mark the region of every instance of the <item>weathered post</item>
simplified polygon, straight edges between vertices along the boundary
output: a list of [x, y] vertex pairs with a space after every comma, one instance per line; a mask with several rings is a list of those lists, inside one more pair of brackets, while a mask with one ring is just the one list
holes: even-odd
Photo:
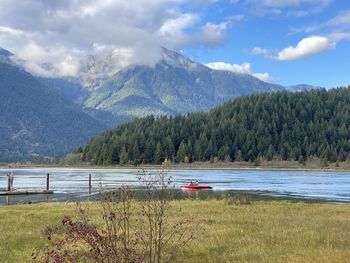
[[14, 190], [13, 183], [14, 179], [14, 175], [12, 172], [10, 175], [10, 190], [11, 192]]
[[10, 173], [7, 173], [8, 181], [7, 187], [7, 191], [10, 192], [11, 190], [11, 186]]
[[49, 191], [49, 177], [50, 177], [48, 172], [46, 175], [46, 191]]
[[90, 173], [89, 175], [89, 194], [91, 194], [92, 188], [92, 177]]

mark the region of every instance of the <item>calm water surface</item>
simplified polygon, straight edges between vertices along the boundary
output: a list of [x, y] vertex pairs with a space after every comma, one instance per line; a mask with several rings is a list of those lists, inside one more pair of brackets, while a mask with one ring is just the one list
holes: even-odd
[[[213, 187], [212, 193], [235, 192], [249, 192], [260, 195], [267, 196], [285, 198], [291, 198], [314, 199], [335, 202], [343, 202], [350, 203], [350, 172], [320, 171], [271, 171], [249, 170], [172, 170], [167, 172], [167, 175], [172, 177], [176, 188], [189, 182], [197, 180], [202, 184], [209, 185]], [[54, 191], [55, 195], [45, 196], [9, 197], [0, 197], [0, 203], [12, 203], [38, 201], [61, 201], [85, 198], [89, 196], [88, 189], [88, 176], [91, 172], [93, 180], [93, 192], [98, 192], [101, 187], [106, 188], [114, 188], [123, 184], [127, 184], [133, 187], [140, 187], [139, 177], [142, 173], [136, 169], [94, 169], [50, 168], [31, 168], [29, 169], [0, 169], [0, 191], [5, 189], [7, 184], [6, 173], [11, 172], [15, 174], [14, 183], [15, 189], [22, 190], [45, 189], [46, 185], [46, 181], [45, 177], [46, 173], [50, 173], [50, 189]], [[155, 169], [150, 171], [150, 173], [156, 173]]]

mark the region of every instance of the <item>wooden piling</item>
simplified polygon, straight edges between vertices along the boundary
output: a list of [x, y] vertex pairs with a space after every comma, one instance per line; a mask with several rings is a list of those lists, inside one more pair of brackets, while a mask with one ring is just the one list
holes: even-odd
[[7, 175], [8, 179], [7, 190], [8, 192], [12, 192], [14, 189], [13, 185], [14, 177], [13, 173], [8, 173]]
[[10, 191], [13, 191], [14, 190], [13, 183], [14, 179], [14, 175], [12, 172], [10, 175]]
[[91, 194], [92, 188], [92, 176], [93, 175], [89, 174], [89, 194]]
[[11, 177], [10, 173], [7, 173], [8, 180], [7, 189], [8, 192], [11, 192], [11, 180], [10, 175]]
[[46, 175], [46, 191], [49, 191], [49, 177], [50, 177], [48, 172]]

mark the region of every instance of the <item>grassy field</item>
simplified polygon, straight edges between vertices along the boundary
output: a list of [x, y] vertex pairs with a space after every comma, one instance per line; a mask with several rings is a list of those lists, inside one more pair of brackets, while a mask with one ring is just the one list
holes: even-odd
[[[175, 208], [182, 208], [183, 216], [193, 216], [204, 224], [205, 231], [193, 242], [186, 247], [179, 255], [178, 262], [300, 262], [350, 262], [350, 206], [343, 204], [320, 204], [299, 202], [295, 203], [284, 201], [258, 201], [251, 204], [237, 204], [231, 200], [214, 200], [202, 201], [182, 200], [172, 202]], [[74, 204], [56, 203], [47, 204], [0, 206], [0, 262], [29, 262], [31, 254], [35, 249], [44, 247], [46, 241], [43, 234], [45, 227], [58, 224], [64, 215], [74, 215]]]

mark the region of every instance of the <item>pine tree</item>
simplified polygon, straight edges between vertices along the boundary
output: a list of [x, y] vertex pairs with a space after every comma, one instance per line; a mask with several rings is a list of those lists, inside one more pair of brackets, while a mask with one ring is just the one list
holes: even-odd
[[238, 150], [235, 155], [235, 160], [238, 161], [242, 161], [243, 159], [242, 153], [241, 150]]
[[197, 161], [202, 161], [203, 156], [199, 141], [200, 140], [196, 140], [194, 148], [194, 160]]
[[161, 163], [163, 158], [162, 157], [162, 147], [160, 142], [158, 140], [154, 154], [154, 162], [155, 164], [159, 164]]
[[129, 160], [128, 158], [128, 154], [126, 150], [126, 147], [124, 146], [121, 151], [120, 154], [120, 159], [119, 163], [122, 165], [123, 165], [127, 164]]
[[140, 161], [140, 153], [138, 143], [136, 140], [133, 145], [133, 147], [131, 153], [131, 159], [132, 159], [134, 163], [139, 163]]
[[176, 158], [177, 162], [184, 162], [184, 160], [186, 156], [186, 148], [184, 142], [181, 142], [178, 149], [177, 153], [177, 157]]
[[268, 149], [266, 157], [268, 161], [271, 161], [273, 159], [274, 155], [274, 150], [272, 145], [270, 144]]

